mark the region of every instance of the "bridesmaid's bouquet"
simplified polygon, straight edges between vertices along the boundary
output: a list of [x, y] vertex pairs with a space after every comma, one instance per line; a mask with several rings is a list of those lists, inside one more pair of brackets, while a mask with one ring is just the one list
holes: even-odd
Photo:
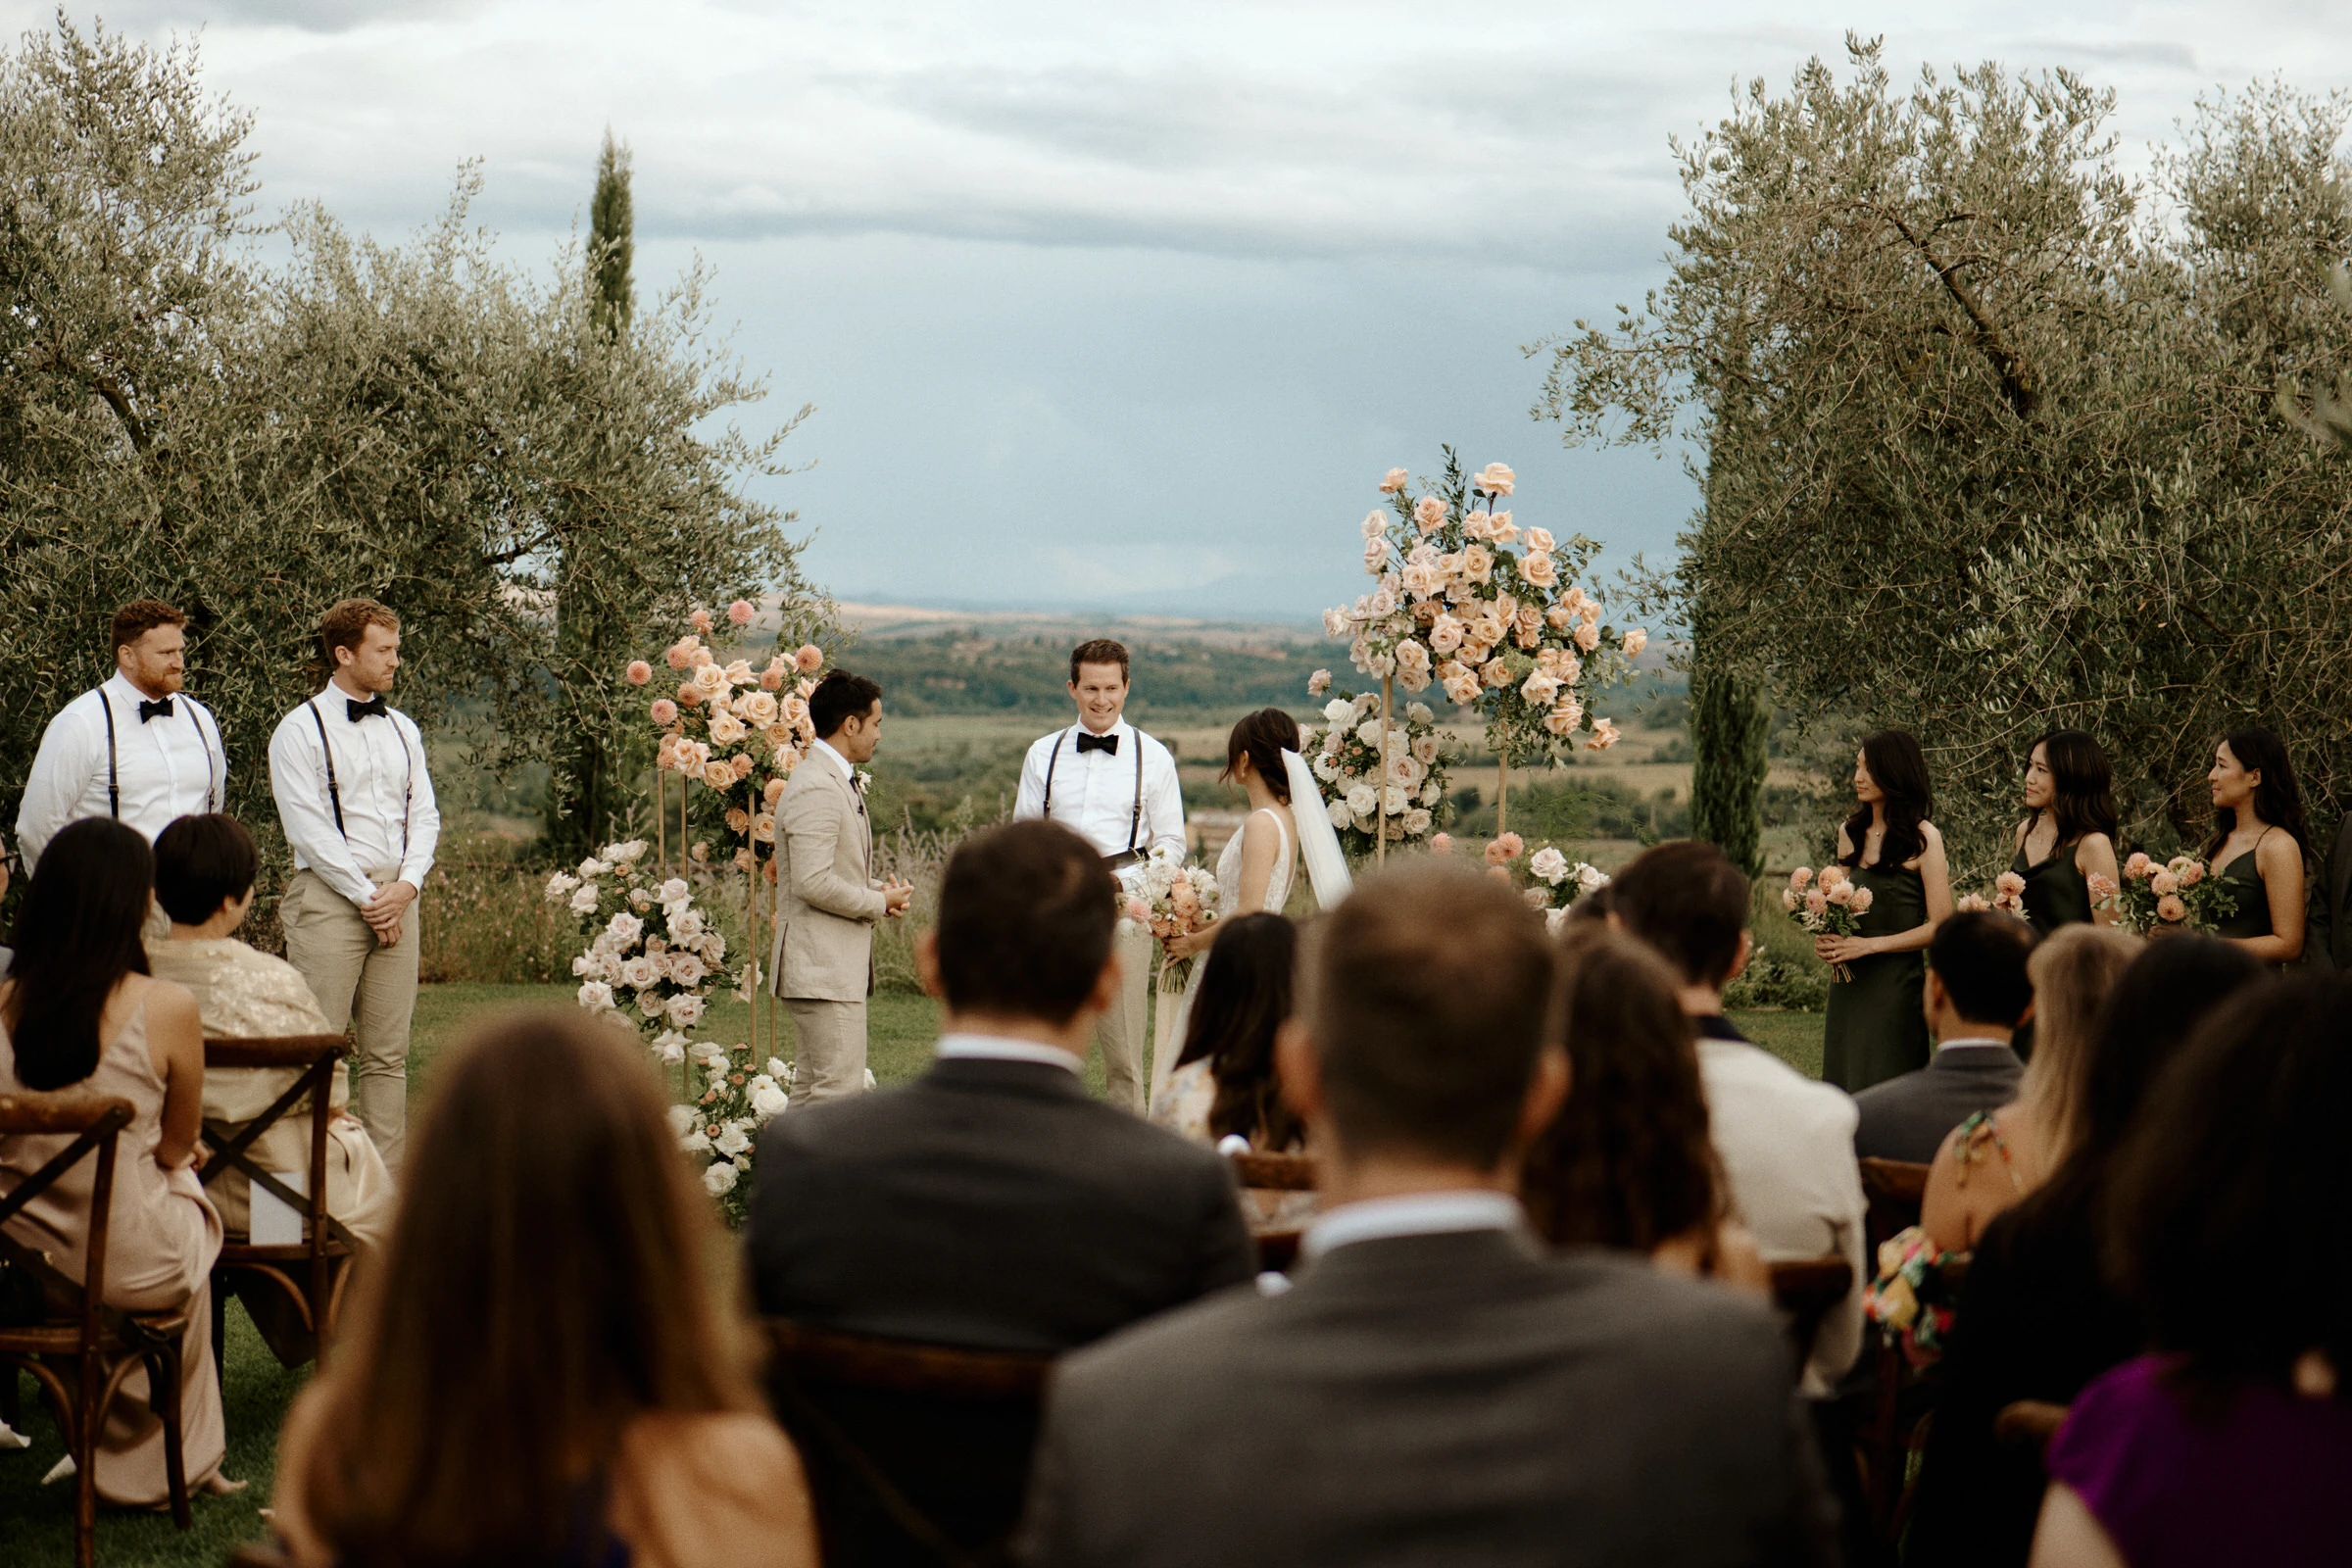
[[2096, 873], [2088, 879], [2094, 906], [2115, 911], [2121, 927], [2140, 934], [2213, 926], [2235, 912], [2236, 896], [2202, 858], [2182, 854], [2161, 863], [2143, 853], [2133, 853], [2124, 864], [2122, 885]]
[[[1855, 884], [1847, 867], [1834, 862], [1817, 871], [1801, 866], [1792, 872], [1782, 897], [1783, 906], [1802, 928], [1815, 936], [1848, 937], [1858, 934], [1860, 917], [1871, 907], [1874, 896], [1869, 888]], [[1832, 965], [1833, 980], [1844, 983], [1852, 978], [1850, 968], [1842, 962]]]
[[[1116, 874], [1121, 885], [1124, 919], [1148, 928], [1158, 939], [1197, 933], [1213, 924], [1220, 915], [1221, 892], [1215, 877], [1206, 867], [1186, 862], [1178, 853], [1161, 846], [1153, 849], [1149, 857], [1119, 869]], [[1162, 949], [1158, 982], [1162, 989], [1180, 989], [1189, 977], [1193, 959], [1170, 959]]]
[[2026, 885], [2024, 877], [2013, 871], [2005, 871], [1995, 878], [1990, 898], [1981, 893], [1965, 895], [1954, 902], [1956, 910], [1964, 912], [1993, 911], [2008, 914], [2021, 919], [2028, 918], [2023, 896]]

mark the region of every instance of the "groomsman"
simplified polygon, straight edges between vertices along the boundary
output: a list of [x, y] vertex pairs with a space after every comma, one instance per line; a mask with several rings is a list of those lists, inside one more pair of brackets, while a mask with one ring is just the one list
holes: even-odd
[[385, 703], [399, 664], [400, 622], [392, 611], [370, 600], [337, 602], [322, 617], [319, 642], [331, 674], [328, 685], [279, 722], [269, 749], [272, 790], [297, 868], [280, 906], [288, 958], [309, 984], [332, 1030], [353, 1029], [357, 1067], [350, 1103], [396, 1177], [405, 1155], [406, 1061], [417, 980], [419, 932], [416, 902], [434, 858], [440, 823], [420, 734], [412, 720]]
[[820, 681], [808, 698], [809, 718], [818, 738], [791, 774], [777, 810], [782, 888], [771, 970], [773, 992], [784, 1000], [796, 1030], [799, 1097], [807, 1104], [857, 1095], [865, 1089], [867, 1047], [866, 1001], [872, 989], [872, 940], [876, 920], [902, 914], [911, 901], [912, 886], [902, 882], [879, 883], [872, 875], [872, 835], [858, 766], [875, 756], [882, 718], [881, 687], [868, 678], [837, 669]]
[[140, 600], [118, 609], [111, 623], [116, 674], [67, 705], [47, 726], [31, 768], [17, 823], [18, 849], [28, 873], [51, 838], [73, 819], [103, 815], [122, 821], [153, 841], [170, 822], [182, 815], [221, 810], [225, 800], [226, 761], [217, 722], [210, 711], [184, 692], [185, 616], [162, 601]]
[[[1172, 756], [1163, 744], [1123, 721], [1123, 709], [1130, 690], [1130, 653], [1119, 641], [1097, 639], [1080, 644], [1071, 654], [1068, 690], [1077, 708], [1078, 723], [1035, 741], [1025, 759], [1013, 813], [1014, 819], [1048, 818], [1072, 828], [1116, 869], [1163, 845], [1181, 857], [1187, 849], [1180, 785]], [[1154, 946], [1148, 930], [1122, 921], [1116, 946], [1123, 976], [1120, 1000], [1101, 1020], [1095, 1036], [1104, 1061], [1108, 1098], [1114, 1103], [1145, 1112], [1143, 1054], [1148, 1035], [1148, 980]]]

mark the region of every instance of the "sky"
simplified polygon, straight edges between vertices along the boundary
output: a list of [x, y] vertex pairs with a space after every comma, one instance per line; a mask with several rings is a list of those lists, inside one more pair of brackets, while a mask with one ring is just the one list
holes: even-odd
[[[349, 224], [394, 239], [433, 220], [468, 159], [485, 182], [472, 212], [517, 265], [546, 269], [580, 228], [605, 128], [631, 147], [641, 297], [703, 258], [735, 348], [771, 393], [741, 419], [758, 431], [814, 405], [784, 450], [797, 471], [751, 487], [798, 515], [809, 575], [843, 600], [1301, 619], [1361, 590], [1357, 526], [1386, 468], [1435, 472], [1443, 443], [1518, 469], [1517, 520], [1600, 540], [1604, 569], [1668, 559], [1695, 501], [1680, 451], [1565, 449], [1559, 426], [1532, 419], [1545, 362], [1524, 350], [1662, 281], [1681, 195], [1669, 141], [1700, 135], [1749, 77], [1781, 85], [1812, 55], [1841, 64], [1846, 30], [1882, 35], [1898, 83], [1927, 63], [2071, 69], [2120, 95], [2114, 127], [2136, 164], [2209, 94], [2278, 72], [2306, 89], [2352, 87], [2352, 6], [2274, 3], [1663, 4], [1338, 3], [755, 3], [751, 0], [130, 0], [68, 13], [149, 38], [199, 37], [207, 84], [252, 114], [265, 214], [313, 198]], [[0, 0], [10, 34], [48, 26], [54, 0]]]

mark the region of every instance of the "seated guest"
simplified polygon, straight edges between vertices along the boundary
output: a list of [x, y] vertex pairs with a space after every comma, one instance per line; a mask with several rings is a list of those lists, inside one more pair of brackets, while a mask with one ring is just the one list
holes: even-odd
[[2352, 1114], [2352, 981], [2317, 975], [2242, 993], [2205, 1026], [2156, 1090], [2117, 1158], [2110, 1207], [2122, 1283], [2143, 1312], [2155, 1353], [2125, 1362], [2084, 1387], [2047, 1453], [2050, 1476], [2030, 1561], [2048, 1568], [2165, 1567], [2231, 1562], [2304, 1566], [2344, 1562], [2352, 1542], [2352, 1303], [2342, 1273], [2352, 1250], [2352, 1150], [2342, 1133]]
[[734, 1306], [733, 1250], [678, 1152], [660, 1087], [629, 1035], [572, 1010], [511, 1014], [476, 1027], [437, 1067], [429, 1110], [407, 1157], [407, 1193], [387, 1244], [362, 1281], [337, 1353], [287, 1413], [273, 1496], [275, 1528], [302, 1568], [432, 1563], [539, 1563], [570, 1568], [813, 1567], [819, 1560], [807, 1489], [794, 1448], [760, 1407], [750, 1337]]
[[2082, 1093], [2082, 1072], [2098, 1013], [2117, 979], [2142, 948], [2141, 939], [2112, 927], [2080, 922], [2062, 927], [2036, 945], [2027, 964], [2034, 995], [2034, 1054], [2026, 1067], [2015, 1102], [1972, 1116], [1947, 1135], [1936, 1154], [1926, 1188], [1922, 1224], [1940, 1251], [1971, 1250], [1990, 1220], [2039, 1185], [2073, 1146]]
[[[151, 908], [152, 852], [143, 835], [110, 818], [91, 816], [64, 826], [46, 845], [18, 913], [10, 967], [0, 986], [0, 1094], [69, 1090], [130, 1101], [134, 1119], [119, 1134], [105, 1258], [105, 1304], [134, 1312], [185, 1311], [179, 1399], [185, 1474], [193, 1491], [240, 1491], [220, 1475], [225, 1448], [223, 1414], [210, 1340], [210, 1270], [222, 1243], [221, 1224], [191, 1164], [199, 1138], [204, 1070], [201, 1029], [194, 1001], [177, 985], [150, 978], [139, 936]], [[99, 1439], [93, 1481], [99, 1496], [123, 1505], [156, 1506], [169, 1500], [164, 1433], [143, 1364], [134, 1364]], [[84, 1277], [97, 1161], [84, 1159], [6, 1222], [12, 1239], [47, 1253], [68, 1276]], [[74, 1141], [65, 1134], [0, 1138], [0, 1193], [33, 1175]]]
[[1530, 1150], [1523, 1175], [1522, 1198], [1535, 1231], [1554, 1246], [1592, 1245], [1642, 1252], [1659, 1266], [1770, 1294], [1769, 1274], [1752, 1241], [1733, 1213], [1713, 1147], [1690, 1021], [1677, 1002], [1678, 977], [1647, 946], [1593, 920], [1572, 923], [1561, 944], [1563, 1026], [1570, 1071], [1568, 1096], [1560, 1113]]
[[944, 873], [936, 927], [918, 942], [924, 983], [946, 1001], [937, 1063], [913, 1084], [796, 1110], [769, 1122], [761, 1135], [748, 1232], [749, 1256], [760, 1310], [834, 1328], [982, 1348], [1061, 1351], [1252, 1275], [1253, 1255], [1226, 1160], [1088, 1094], [1079, 1074], [1098, 1015], [1116, 1002], [1121, 976], [1112, 949], [1117, 885], [1099, 855], [1066, 827], [1033, 820], [978, 832], [959, 845]]
[[1556, 1042], [1553, 958], [1541, 922], [1507, 888], [1433, 858], [1368, 879], [1310, 931], [1302, 1008], [1279, 1046], [1283, 1087], [1325, 1164], [1325, 1210], [1305, 1237], [1298, 1282], [1285, 1294], [1234, 1292], [1147, 1323], [1065, 1360], [1053, 1385], [1024, 1531], [1025, 1560], [1041, 1568], [1226, 1564], [1790, 1562], [1824, 1560], [1832, 1548], [1810, 1447], [1795, 1420], [1787, 1353], [1769, 1311], [1730, 1293], [1594, 1248], [1546, 1256], [1526, 1231], [1515, 1194], [1522, 1152], [1557, 1113], [1568, 1070]]
[[2013, 1100], [2025, 1069], [2009, 1045], [2014, 1030], [2031, 1006], [2033, 995], [2026, 964], [2036, 940], [2032, 926], [2017, 918], [1989, 911], [1964, 911], [1941, 921], [1928, 950], [1923, 1008], [1935, 1048], [1928, 1065], [1873, 1085], [1855, 1097], [1858, 1112], [1856, 1154], [1925, 1165], [1959, 1123]]
[[2042, 1185], [1987, 1226], [1972, 1254], [1939, 1372], [1941, 1384], [1910, 1530], [1910, 1563], [2024, 1564], [2045, 1480], [2038, 1453], [2003, 1442], [1992, 1429], [2003, 1406], [2020, 1399], [2069, 1404], [2090, 1379], [2141, 1351], [2144, 1328], [2133, 1300], [2113, 1288], [2102, 1268], [2110, 1180], [2117, 1154], [2158, 1078], [2202, 1019], [2263, 974], [2262, 964], [2235, 944], [2196, 935], [2172, 935], [2149, 943], [2116, 982], [2082, 1074], [2082, 1091], [2072, 1149]]
[[[176, 818], [156, 839], [156, 897], [171, 919], [170, 938], [148, 946], [151, 973], [183, 986], [194, 996], [208, 1039], [333, 1034], [299, 971], [282, 959], [260, 953], [234, 936], [252, 906], [259, 854], [247, 831], [229, 815], [213, 813]], [[327, 1152], [328, 1210], [366, 1247], [388, 1235], [396, 1197], [389, 1173], [361, 1123], [342, 1109], [349, 1098], [346, 1074], [334, 1074]], [[267, 1109], [300, 1075], [295, 1068], [223, 1068], [207, 1073], [203, 1112], [233, 1133]], [[311, 1142], [310, 1115], [299, 1109], [281, 1117], [249, 1149], [249, 1156], [270, 1172], [308, 1172]], [[248, 1229], [248, 1178], [233, 1170], [218, 1175], [208, 1189], [230, 1235], [241, 1235]]]
[[1678, 1002], [1694, 1022], [1711, 1137], [1728, 1184], [1730, 1201], [1767, 1262], [1840, 1254], [1849, 1260], [1855, 1279], [1847, 1299], [1824, 1318], [1804, 1368], [1806, 1393], [1825, 1396], [1856, 1358], [1861, 1345], [1863, 1292], [1871, 1274], [1864, 1258], [1866, 1205], [1853, 1148], [1855, 1103], [1843, 1091], [1803, 1076], [1740, 1034], [1722, 1013], [1722, 991], [1743, 968], [1751, 950], [1748, 880], [1715, 846], [1689, 840], [1656, 845], [1627, 865], [1610, 884], [1609, 922], [1655, 949], [1679, 975]]

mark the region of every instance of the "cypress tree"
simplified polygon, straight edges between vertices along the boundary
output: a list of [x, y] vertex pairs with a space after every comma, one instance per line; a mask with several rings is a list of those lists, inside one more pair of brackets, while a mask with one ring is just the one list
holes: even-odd
[[616, 340], [626, 332], [633, 315], [633, 219], [630, 155], [626, 145], [616, 145], [608, 127], [602, 149], [590, 211], [589, 262], [593, 280], [593, 319], [608, 340]]
[[1703, 642], [1695, 648], [1691, 675], [1691, 716], [1693, 756], [1691, 830], [1694, 837], [1714, 843], [1750, 878], [1761, 875], [1761, 793], [1768, 769], [1769, 708], [1755, 682], [1714, 664]]

